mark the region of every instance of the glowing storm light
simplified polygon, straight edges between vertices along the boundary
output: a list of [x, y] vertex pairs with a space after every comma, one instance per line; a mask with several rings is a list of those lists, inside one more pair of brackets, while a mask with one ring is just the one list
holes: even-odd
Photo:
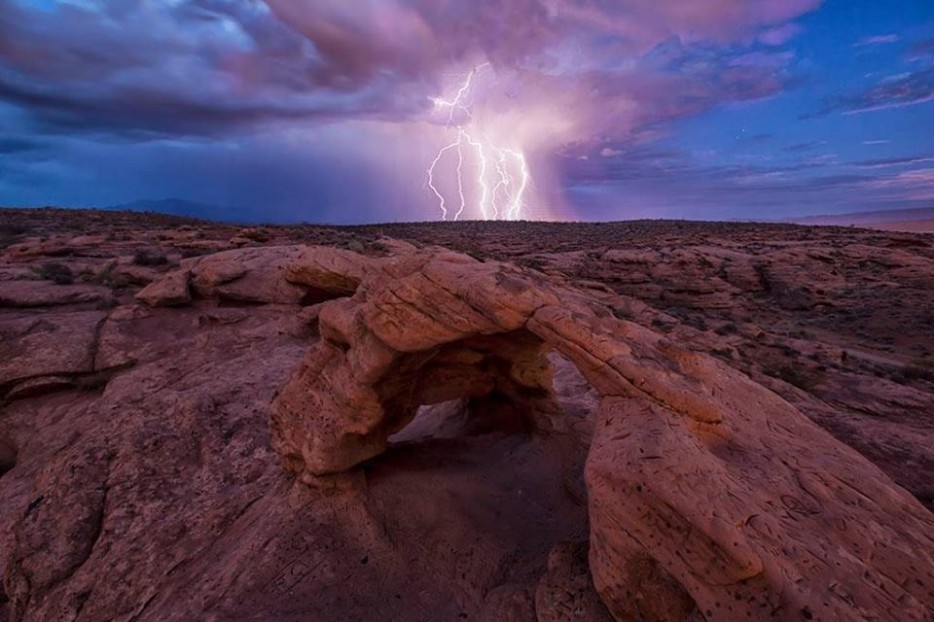
[[[468, 203], [465, 188], [470, 183], [475, 184], [477, 195], [477, 211], [482, 220], [518, 220], [524, 218], [524, 197], [530, 182], [530, 176], [525, 156], [521, 150], [500, 146], [491, 139], [474, 118], [470, 96], [474, 81], [478, 74], [489, 66], [486, 62], [469, 72], [451, 100], [436, 98], [431, 99], [436, 111], [448, 110], [447, 127], [457, 129], [454, 140], [440, 149], [427, 171], [427, 185], [438, 200], [442, 220], [458, 220], [464, 212]], [[450, 207], [444, 193], [435, 185], [437, 169], [450, 159], [455, 172], [456, 192], [455, 205]], [[465, 163], [471, 159], [475, 178], [471, 181], [466, 179]], [[456, 124], [455, 117], [459, 115], [464, 120]]]

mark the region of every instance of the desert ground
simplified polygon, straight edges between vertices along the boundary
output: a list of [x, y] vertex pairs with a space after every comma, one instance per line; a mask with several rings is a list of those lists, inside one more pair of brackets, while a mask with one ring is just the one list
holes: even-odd
[[132, 212], [2, 209], [0, 227], [0, 622], [62, 620], [414, 620], [560, 621], [571, 620], [932, 620], [934, 593], [934, 234], [778, 224], [647, 221], [611, 223], [469, 222], [357, 226], [236, 226]]

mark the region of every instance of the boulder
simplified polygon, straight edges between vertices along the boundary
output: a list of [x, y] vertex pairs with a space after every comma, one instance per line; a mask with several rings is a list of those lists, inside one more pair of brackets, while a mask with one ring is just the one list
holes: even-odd
[[192, 285], [195, 295], [202, 298], [217, 298], [231, 302], [264, 304], [300, 304], [305, 294], [304, 289], [286, 281], [287, 267], [301, 251], [301, 246], [283, 247], [247, 248], [230, 250], [199, 258], [191, 265]]
[[34, 317], [25, 317], [0, 321], [0, 388], [13, 385], [21, 381], [42, 376], [65, 376], [92, 372], [94, 368], [94, 350], [100, 326], [107, 314], [98, 310], [66, 313], [49, 313]]
[[191, 293], [189, 287], [189, 270], [183, 268], [169, 273], [161, 278], [151, 283], [136, 294], [136, 299], [154, 307], [173, 306], [185, 305], [191, 301]]

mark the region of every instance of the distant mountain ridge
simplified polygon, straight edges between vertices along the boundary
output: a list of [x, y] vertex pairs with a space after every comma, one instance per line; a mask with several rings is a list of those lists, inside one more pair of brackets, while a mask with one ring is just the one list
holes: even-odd
[[[238, 224], [282, 224], [296, 221], [286, 215], [273, 213], [260, 207], [221, 206], [180, 199], [145, 199], [101, 208], [108, 211], [151, 212], [175, 216]], [[881, 210], [835, 214], [830, 214], [783, 219], [780, 222], [808, 225], [872, 227], [877, 224], [931, 223], [934, 227], [934, 207], [893, 210]]]
[[835, 225], [839, 226], [860, 225], [868, 225], [881, 223], [902, 222], [934, 221], [934, 206], [924, 208], [918, 208], [894, 210], [882, 210], [836, 214], [821, 215], [791, 219], [786, 220], [797, 224], [814, 225]]
[[214, 205], [179, 199], [163, 199], [155, 200], [146, 199], [100, 208], [109, 211], [122, 211], [149, 212], [221, 222], [243, 224], [275, 221], [269, 214], [253, 208], [234, 207]]

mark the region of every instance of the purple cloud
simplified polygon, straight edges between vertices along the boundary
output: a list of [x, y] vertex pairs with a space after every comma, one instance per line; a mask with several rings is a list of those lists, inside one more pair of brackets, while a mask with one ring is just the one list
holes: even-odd
[[[793, 55], [776, 49], [801, 31], [792, 21], [820, 6], [820, 0], [665, 0], [470, 0], [178, 0], [162, 3], [83, 1], [40, 10], [22, 0], [6, 0], [0, 18], [0, 130], [19, 140], [39, 136], [46, 140], [149, 144], [164, 142], [198, 145], [207, 138], [241, 156], [268, 136], [297, 147], [296, 161], [333, 162], [339, 133], [304, 140], [306, 129], [335, 126], [353, 133], [358, 149], [340, 157], [366, 159], [363, 146], [414, 163], [405, 181], [416, 189], [425, 184], [419, 169], [444, 140], [449, 115], [439, 114], [431, 100], [455, 89], [468, 71], [482, 64], [488, 68], [470, 95], [476, 121], [501, 144], [522, 149], [539, 174], [536, 191], [557, 194], [560, 177], [549, 173], [564, 152], [597, 158], [601, 150], [619, 151], [655, 140], [668, 123], [726, 104], [768, 98], [786, 88]], [[378, 158], [388, 177], [402, 177], [385, 156]], [[7, 148], [25, 150], [25, 143], [12, 141]]]
[[887, 195], [891, 195], [901, 199], [910, 199], [918, 201], [934, 201], [934, 168], [925, 168], [905, 171], [890, 177], [875, 179], [864, 183], [867, 188], [884, 191]]
[[[425, 113], [428, 97], [443, 88], [446, 76], [485, 59], [501, 72], [560, 89], [576, 89], [581, 108], [597, 105], [588, 99], [595, 83], [602, 94], [629, 99], [625, 110], [614, 110], [633, 123], [660, 117], [653, 111], [668, 110], [671, 115], [690, 114], [721, 100], [743, 99], [780, 88], [770, 76], [741, 66], [780, 68], [788, 57], [764, 54], [736, 56], [735, 70], [716, 60], [727, 73], [712, 90], [654, 63], [653, 51], [671, 41], [679, 42], [676, 55], [682, 62], [693, 47], [740, 44], [765, 27], [762, 37], [774, 41], [797, 30], [785, 22], [817, 7], [819, 0], [724, 0], [701, 8], [692, 0], [658, 2], [645, 0], [609, 4], [592, 0], [479, 0], [471, 3], [430, 0], [269, 0], [266, 4], [234, 0], [187, 0], [164, 5], [124, 3], [62, 4], [47, 12], [8, 2], [0, 18], [0, 98], [21, 108], [46, 130], [107, 132], [134, 137], [211, 134], [280, 121], [374, 117], [409, 120]], [[695, 94], [673, 102], [663, 88], [683, 86]], [[574, 70], [574, 49], [591, 59], [579, 70]]]

